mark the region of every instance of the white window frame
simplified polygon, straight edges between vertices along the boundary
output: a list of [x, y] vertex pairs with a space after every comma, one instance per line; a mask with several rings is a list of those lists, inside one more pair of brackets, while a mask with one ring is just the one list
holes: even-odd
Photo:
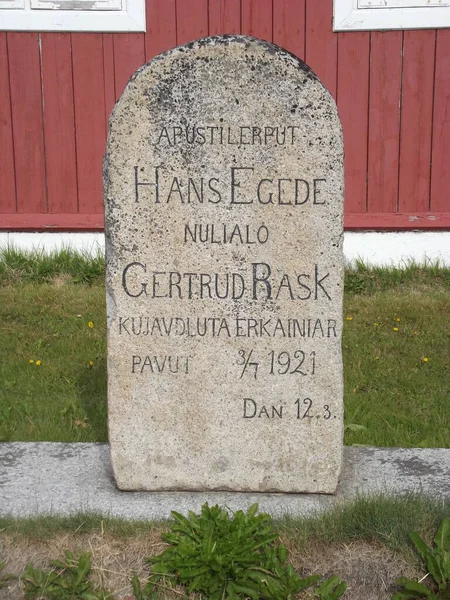
[[[24, 0], [0, 0], [0, 9], [23, 9], [24, 7]], [[1, 21], [0, 19], [0, 23], [1, 25]]]
[[[440, 28], [450, 27], [450, 6], [418, 6], [415, 0], [410, 1], [417, 6], [406, 7], [392, 6], [380, 6], [380, 2], [374, 0], [374, 8], [358, 8], [359, 0], [333, 0], [333, 31], [340, 31], [364, 30], [415, 29]], [[428, 4], [427, 0], [423, 0], [423, 4]]]
[[[7, 3], [3, 0], [0, 7], [0, 31], [35, 31], [44, 32], [48, 31], [97, 32], [145, 32], [145, 0], [121, 0], [122, 8], [106, 8], [101, 9], [91, 8], [83, 10], [65, 10], [59, 8], [58, 0], [54, 0], [53, 7], [41, 9], [42, 3], [36, 4], [35, 0], [25, 0], [21, 4], [16, 0], [17, 8], [3, 8]], [[34, 6], [40, 6], [35, 8], [30, 7], [32, 1]], [[117, 2], [113, 5], [117, 6]]]

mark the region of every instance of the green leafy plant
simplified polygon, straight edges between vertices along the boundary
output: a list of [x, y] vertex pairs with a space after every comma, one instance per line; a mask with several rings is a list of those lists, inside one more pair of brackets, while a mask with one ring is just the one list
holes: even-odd
[[392, 600], [406, 600], [418, 598], [428, 598], [431, 600], [450, 600], [450, 518], [447, 517], [442, 521], [434, 539], [434, 544], [431, 546], [426, 545], [416, 532], [411, 532], [409, 535], [418, 553], [424, 562], [428, 572], [434, 583], [432, 590], [421, 582], [402, 578], [396, 582], [403, 587], [393, 595]]
[[66, 551], [65, 560], [52, 562], [53, 568], [49, 570], [35, 568], [30, 564], [26, 565], [22, 578], [25, 600], [112, 600], [112, 595], [103, 590], [95, 590], [88, 577], [91, 570], [90, 553], [84, 553], [77, 557], [70, 551]]
[[[152, 600], [158, 598], [159, 588], [183, 584], [189, 594], [195, 592], [210, 600], [252, 599], [257, 600], [288, 600], [320, 581], [320, 576], [300, 578], [288, 561], [287, 548], [278, 541], [278, 534], [274, 533], [270, 515], [257, 513], [259, 508], [256, 504], [250, 507], [246, 513], [238, 510], [231, 518], [227, 511], [217, 506], [210, 507], [204, 504], [200, 515], [190, 512], [188, 518], [176, 512], [171, 512], [175, 522], [170, 531], [162, 537], [170, 545], [160, 555], [147, 559], [151, 566], [151, 577], [143, 588], [136, 576], [131, 580], [136, 600]], [[317, 597], [323, 600], [335, 600], [341, 597], [346, 587], [336, 578], [328, 587], [324, 586]]]
[[342, 597], [346, 590], [346, 583], [342, 581], [336, 576], [332, 576], [326, 580], [321, 583], [314, 591], [313, 598], [317, 598], [319, 600], [337, 600]]
[[13, 575], [9, 574], [4, 574], [2, 573], [4, 568], [6, 564], [4, 561], [0, 561], [0, 588], [3, 588], [8, 586], [9, 582], [17, 578]]

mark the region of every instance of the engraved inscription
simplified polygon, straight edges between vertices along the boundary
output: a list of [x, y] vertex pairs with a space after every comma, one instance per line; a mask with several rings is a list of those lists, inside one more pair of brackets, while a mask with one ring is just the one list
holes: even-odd
[[189, 371], [189, 356], [179, 356], [165, 355], [161, 356], [153, 355], [132, 355], [132, 361], [131, 372], [134, 374], [141, 374], [145, 373], [160, 374], [164, 373], [169, 374], [183, 373], [188, 375]]
[[152, 179], [144, 179], [144, 172], [148, 170], [136, 165], [134, 169], [134, 184], [135, 202], [139, 203], [144, 195], [144, 201], [150, 201], [156, 204], [167, 204], [194, 205], [211, 204], [218, 205], [222, 203], [237, 206], [249, 205], [262, 206], [288, 206], [299, 207], [305, 205], [327, 205], [323, 192], [323, 185], [328, 181], [324, 177], [308, 179], [304, 176], [290, 177], [279, 177], [269, 174], [265, 177], [255, 181], [255, 166], [240, 166], [230, 167], [228, 177], [222, 179], [218, 177], [192, 177], [180, 174], [175, 176], [162, 165], [148, 169]]
[[152, 144], [173, 146], [186, 144], [209, 145], [232, 145], [237, 147], [251, 145], [283, 145], [288, 144], [292, 145], [297, 141], [296, 136], [300, 126], [251, 126], [247, 125], [238, 127], [210, 125], [196, 125], [164, 127], [157, 131]]
[[220, 244], [244, 244], [248, 245], [261, 244], [266, 244], [269, 238], [269, 230], [264, 224], [256, 228], [250, 225], [228, 224], [224, 223], [220, 224], [200, 224], [196, 223], [194, 224], [186, 224], [184, 228], [184, 242]]
[[[150, 299], [162, 298], [169, 299], [174, 298], [184, 300], [200, 299], [264, 300], [281, 300], [300, 301], [331, 299], [331, 291], [329, 282], [330, 272], [325, 272], [316, 263], [312, 272], [293, 272], [280, 274], [279, 270], [264, 262], [253, 262], [249, 271], [242, 273], [237, 272], [211, 273], [168, 271], [155, 271], [147, 268], [147, 264], [136, 261], [126, 265], [122, 273], [122, 286], [125, 293], [132, 298], [144, 297]], [[130, 277], [138, 281], [130, 283]]]
[[288, 338], [329, 339], [338, 338], [337, 323], [335, 319], [270, 318], [254, 318], [238, 317], [234, 318], [208, 317], [187, 317], [175, 316], [171, 317], [157, 316], [122, 316], [118, 316], [117, 327], [119, 335], [138, 336], [205, 338], [221, 338], [280, 339]]
[[238, 379], [242, 379], [247, 372], [255, 379], [257, 379], [259, 370], [261, 375], [287, 375], [314, 376], [316, 372], [316, 351], [306, 352], [299, 349], [291, 351], [284, 350], [280, 352], [272, 350], [265, 356], [258, 355], [257, 351], [253, 349], [248, 350], [240, 349], [238, 353], [236, 364], [242, 368]]
[[290, 404], [270, 404], [262, 402], [253, 398], [244, 397], [242, 403], [242, 418], [246, 419], [277, 418], [291, 418], [303, 422], [309, 422], [313, 423], [322, 420], [327, 421], [338, 417], [332, 413], [331, 407], [327, 404], [321, 404], [308, 397], [301, 399], [300, 397], [294, 402]]
[[267, 418], [283, 418], [283, 406], [281, 405], [277, 406], [273, 405], [258, 404], [254, 399], [250, 398], [243, 398], [243, 418], [247, 419], [260, 418], [264, 417]]

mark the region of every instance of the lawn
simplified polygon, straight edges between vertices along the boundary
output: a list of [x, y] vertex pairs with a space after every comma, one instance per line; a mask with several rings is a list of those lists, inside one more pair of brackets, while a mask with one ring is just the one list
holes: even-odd
[[[106, 321], [102, 258], [92, 260], [65, 252], [49, 257], [5, 251], [0, 257], [0, 348], [2, 359], [0, 365], [0, 441], [62, 441], [66, 442], [107, 441], [106, 374]], [[346, 275], [343, 346], [345, 393], [345, 443], [384, 446], [423, 447], [450, 447], [450, 378], [448, 374], [450, 351], [450, 270], [412, 265], [403, 270], [369, 270], [360, 265], [358, 271], [348, 271]]]

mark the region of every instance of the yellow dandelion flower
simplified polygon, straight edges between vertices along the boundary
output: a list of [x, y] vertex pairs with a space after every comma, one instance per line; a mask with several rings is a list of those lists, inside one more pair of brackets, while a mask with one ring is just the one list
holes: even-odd
[[40, 366], [41, 364], [41, 360], [38, 360], [35, 362], [36, 366]]
[[424, 361], [425, 363], [429, 362], [429, 359], [426, 357], [424, 357], [423, 359], [423, 363]]
[[395, 319], [397, 323], [399, 323], [401, 319], [399, 318], [397, 318]]
[[379, 356], [375, 356], [375, 360], [379, 360]]
[[32, 360], [31, 358], [29, 361], [29, 364], [33, 364], [34, 362], [33, 358]]
[[88, 327], [90, 328], [94, 328], [94, 323], [91, 321], [88, 322]]
[[399, 330], [399, 328], [398, 327], [394, 327], [393, 330], [393, 331], [398, 332]]
[[347, 316], [346, 319], [348, 321], [352, 321], [353, 319], [353, 317], [351, 316]]
[[89, 366], [92, 367], [94, 363], [91, 359], [89, 362]]

